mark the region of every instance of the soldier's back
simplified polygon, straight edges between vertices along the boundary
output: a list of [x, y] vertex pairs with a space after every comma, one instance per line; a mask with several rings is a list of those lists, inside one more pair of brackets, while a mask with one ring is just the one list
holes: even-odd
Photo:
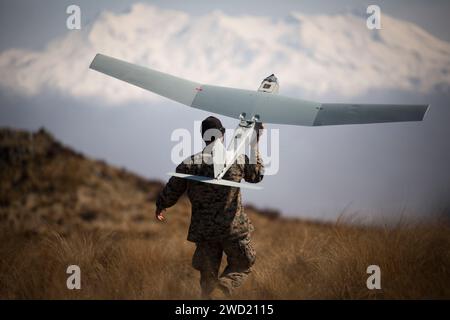
[[[253, 226], [244, 211], [242, 205], [240, 188], [217, 185], [188, 180], [187, 185], [187, 194], [192, 206], [192, 211], [191, 224], [189, 230], [188, 240], [195, 242], [203, 241], [238, 238], [253, 230]], [[200, 152], [190, 157], [190, 161], [184, 165], [184, 173], [214, 178], [214, 170], [211, 155]], [[230, 167], [223, 179], [239, 182], [244, 178], [245, 171], [244, 168], [245, 162], [242, 157]]]

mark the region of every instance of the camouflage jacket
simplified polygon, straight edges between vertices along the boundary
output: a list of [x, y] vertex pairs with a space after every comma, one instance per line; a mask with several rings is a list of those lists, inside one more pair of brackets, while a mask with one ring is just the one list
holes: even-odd
[[[242, 205], [240, 188], [217, 185], [199, 182], [180, 178], [172, 177], [159, 195], [155, 205], [160, 209], [164, 209], [173, 206], [182, 194], [186, 191], [192, 206], [191, 222], [187, 240], [194, 242], [229, 239], [241, 237], [253, 231], [253, 225], [245, 213]], [[223, 178], [229, 180], [240, 182], [243, 178], [246, 182], [255, 183], [262, 181], [264, 167], [259, 152], [254, 150], [255, 158], [251, 165], [246, 155], [239, 156], [237, 161], [232, 165]], [[204, 152], [205, 150], [190, 157], [177, 166], [175, 172], [210, 177], [214, 177], [214, 171], [210, 154]]]

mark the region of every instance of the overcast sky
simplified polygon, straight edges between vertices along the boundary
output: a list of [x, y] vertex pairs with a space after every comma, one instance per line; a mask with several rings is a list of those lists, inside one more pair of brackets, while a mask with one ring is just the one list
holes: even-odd
[[[419, 214], [426, 216], [450, 206], [450, 145], [448, 141], [450, 113], [450, 26], [447, 17], [450, 7], [449, 1], [282, 1], [276, 2], [244, 1], [148, 1], [143, 4], [132, 1], [77, 1], [82, 11], [82, 30], [67, 31], [65, 9], [72, 1], [19, 1], [0, 3], [0, 125], [30, 129], [46, 126], [59, 140], [93, 157], [101, 158], [150, 178], [167, 179], [165, 173], [174, 170], [169, 156], [173, 144], [169, 137], [174, 129], [185, 128], [194, 133], [194, 122], [207, 117], [207, 113], [187, 108], [86, 69], [97, 51], [201, 82], [256, 90], [262, 78], [274, 72], [281, 80], [280, 94], [326, 102], [403, 103], [432, 103], [425, 122], [320, 128], [269, 126], [280, 129], [280, 169], [277, 175], [266, 177], [263, 191], [244, 191], [244, 199], [259, 206], [277, 208], [286, 214], [306, 217], [334, 219], [344, 211], [377, 220]], [[369, 31], [365, 25], [367, 4], [379, 4], [382, 11], [382, 30]], [[221, 117], [227, 128], [233, 128], [237, 121]]]
[[446, 0], [433, 0], [429, 1], [417, 0], [392, 0], [384, 1], [350, 0], [330, 0], [326, 1], [306, 0], [299, 1], [295, 0], [274, 2], [270, 1], [252, 1], [230, 0], [226, 1], [166, 0], [141, 1], [131, 0], [104, 0], [90, 1], [48, 0], [34, 1], [26, 0], [0, 1], [0, 50], [12, 47], [19, 47], [36, 48], [44, 46], [48, 41], [67, 32], [64, 27], [66, 18], [65, 11], [69, 4], [78, 4], [82, 7], [84, 23], [90, 23], [105, 9], [115, 12], [120, 12], [129, 9], [130, 5], [137, 2], [154, 4], [162, 8], [168, 8], [184, 11], [196, 16], [202, 15], [214, 10], [221, 10], [226, 13], [237, 15], [242, 14], [263, 15], [275, 17], [281, 17], [294, 10], [310, 14], [334, 14], [356, 10], [364, 12], [369, 4], [378, 4], [383, 11], [395, 17], [416, 23], [435, 36], [444, 40], [450, 41], [450, 23], [448, 17], [450, 10], [450, 2]]

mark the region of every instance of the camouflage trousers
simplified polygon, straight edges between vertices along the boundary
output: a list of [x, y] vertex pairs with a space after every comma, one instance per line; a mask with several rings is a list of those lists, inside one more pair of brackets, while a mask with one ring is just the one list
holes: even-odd
[[[194, 268], [200, 271], [200, 284], [203, 298], [209, 298], [214, 289], [219, 288], [226, 296], [230, 296], [233, 290], [241, 285], [251, 271], [251, 268], [255, 261], [256, 257], [256, 253], [250, 241], [250, 236], [246, 235], [245, 237], [232, 240], [196, 242], [196, 249], [192, 260], [192, 264]], [[227, 265], [219, 278], [219, 271], [222, 259], [223, 253], [227, 255]]]

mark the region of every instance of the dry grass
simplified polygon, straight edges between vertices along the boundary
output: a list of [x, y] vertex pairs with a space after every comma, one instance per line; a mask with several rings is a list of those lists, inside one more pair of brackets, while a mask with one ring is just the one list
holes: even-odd
[[[237, 293], [234, 298], [243, 299], [410, 299], [450, 298], [450, 229], [444, 226], [406, 226], [383, 230], [378, 229], [347, 227], [343, 225], [323, 225], [284, 219], [270, 219], [252, 215], [257, 231], [254, 235], [254, 243], [258, 253], [257, 262], [249, 279]], [[187, 215], [178, 215], [172, 210], [168, 223], [155, 226], [155, 232], [147, 237], [136, 237], [131, 233], [116, 234], [103, 231], [79, 232], [63, 237], [56, 233], [35, 236], [4, 235], [0, 242], [0, 298], [39, 299], [195, 299], [199, 297], [198, 274], [190, 265], [194, 245], [184, 240], [188, 219]], [[72, 264], [80, 265], [82, 273], [82, 290], [71, 290], [66, 289], [66, 267]], [[368, 290], [366, 286], [366, 267], [372, 264], [379, 264], [382, 274], [382, 290]]]

